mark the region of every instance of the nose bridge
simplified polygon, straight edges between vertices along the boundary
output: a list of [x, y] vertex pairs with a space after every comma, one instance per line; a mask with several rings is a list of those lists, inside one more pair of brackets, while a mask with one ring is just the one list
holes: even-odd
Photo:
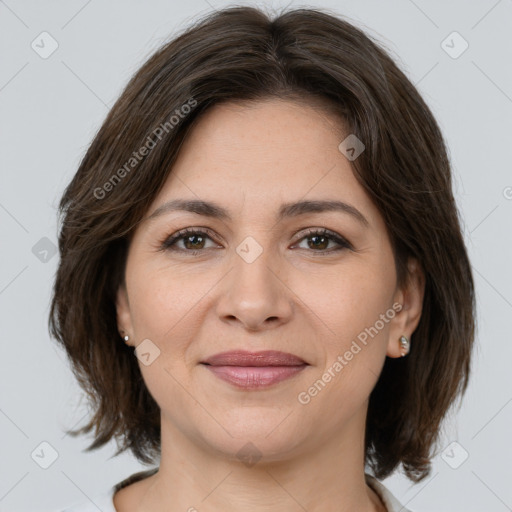
[[258, 329], [272, 321], [273, 325], [287, 319], [291, 313], [291, 304], [287, 289], [276, 274], [281, 265], [278, 252], [268, 245], [269, 237], [264, 237], [248, 236], [234, 249], [231, 259], [229, 277], [226, 282], [226, 288], [220, 300], [218, 314], [224, 318], [237, 319], [249, 329]]

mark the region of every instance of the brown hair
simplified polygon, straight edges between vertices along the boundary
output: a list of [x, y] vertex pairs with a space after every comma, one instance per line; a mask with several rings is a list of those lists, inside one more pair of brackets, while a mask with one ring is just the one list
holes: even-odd
[[408, 358], [387, 358], [381, 375], [370, 396], [365, 439], [366, 461], [379, 479], [385, 477], [401, 463], [409, 479], [419, 482], [431, 472], [430, 460], [442, 420], [455, 400], [467, 387], [475, 327], [474, 283], [451, 187], [451, 171], [444, 139], [428, 106], [385, 50], [352, 24], [319, 9], [298, 9], [280, 13], [275, 19], [253, 7], [232, 7], [209, 14], [158, 50], [131, 79], [99, 130], [58, 205], [63, 221], [59, 235], [60, 261], [54, 285], [49, 322], [51, 333], [68, 353], [74, 373], [93, 405], [94, 413], [87, 425], [69, 433], [76, 435], [94, 431], [95, 440], [86, 450], [99, 448], [115, 437], [120, 453], [128, 448], [142, 463], [152, 463], [160, 452], [160, 410], [142, 380], [137, 359], [118, 334], [115, 304], [116, 291], [124, 278], [124, 268], [131, 235], [170, 173], [182, 143], [199, 118], [212, 105], [228, 101], [255, 101], [273, 97], [327, 105], [331, 114], [340, 113], [349, 128], [367, 147], [353, 163], [354, 174], [384, 217], [394, 252], [399, 286], [407, 280], [407, 259], [414, 256], [421, 264], [426, 280], [422, 314]]

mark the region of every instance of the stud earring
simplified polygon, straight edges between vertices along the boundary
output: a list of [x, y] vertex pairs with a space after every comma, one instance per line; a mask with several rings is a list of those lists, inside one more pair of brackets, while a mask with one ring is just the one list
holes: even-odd
[[403, 357], [409, 352], [409, 348], [410, 344], [409, 341], [406, 336], [402, 335], [399, 340], [400, 344], [401, 352], [402, 350], [401, 356]]
[[129, 336], [127, 335], [125, 335], [124, 338], [123, 338], [126, 343], [129, 339]]

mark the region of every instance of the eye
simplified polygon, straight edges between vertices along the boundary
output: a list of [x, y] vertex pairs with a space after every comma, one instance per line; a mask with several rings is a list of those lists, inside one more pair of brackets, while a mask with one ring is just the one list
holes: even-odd
[[[307, 247], [298, 247], [303, 248], [310, 249], [315, 252], [323, 254], [327, 254], [345, 249], [353, 249], [352, 245], [344, 238], [336, 233], [324, 228], [319, 229], [313, 228], [306, 232], [299, 241], [307, 241]], [[336, 247], [328, 249], [329, 243], [334, 243]]]
[[[163, 240], [160, 244], [160, 250], [165, 251], [174, 251], [188, 253], [192, 255], [196, 255], [208, 248], [219, 248], [217, 244], [210, 247], [204, 246], [208, 240], [212, 241], [215, 237], [214, 233], [210, 230], [206, 228], [187, 228], [177, 232]], [[298, 242], [307, 241], [308, 247], [301, 247], [299, 243], [291, 247], [305, 248], [310, 250], [319, 254], [328, 254], [346, 249], [353, 249], [352, 245], [344, 238], [336, 233], [324, 228], [310, 228], [299, 240]], [[335, 243], [335, 247], [328, 248], [331, 243]]]
[[[175, 233], [164, 240], [161, 244], [161, 250], [167, 250], [188, 252], [193, 255], [198, 254], [198, 252], [205, 249], [205, 244], [207, 239], [212, 240], [210, 235], [214, 235], [208, 228], [186, 228]], [[179, 247], [179, 242], [183, 242], [183, 246]]]

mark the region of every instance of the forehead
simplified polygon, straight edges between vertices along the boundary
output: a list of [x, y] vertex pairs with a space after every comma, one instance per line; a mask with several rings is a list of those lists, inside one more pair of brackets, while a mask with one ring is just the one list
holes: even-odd
[[348, 134], [343, 122], [334, 112], [330, 115], [325, 105], [303, 103], [277, 99], [271, 99], [257, 102], [227, 103], [216, 105], [203, 114], [185, 141], [164, 186], [150, 208], [149, 213], [165, 200], [182, 197], [208, 200], [223, 199], [237, 211], [244, 206], [264, 205], [275, 210], [275, 203], [293, 200], [320, 198], [347, 200], [367, 210], [369, 217], [376, 213], [364, 190], [355, 178], [350, 162], [338, 149], [339, 144]]

